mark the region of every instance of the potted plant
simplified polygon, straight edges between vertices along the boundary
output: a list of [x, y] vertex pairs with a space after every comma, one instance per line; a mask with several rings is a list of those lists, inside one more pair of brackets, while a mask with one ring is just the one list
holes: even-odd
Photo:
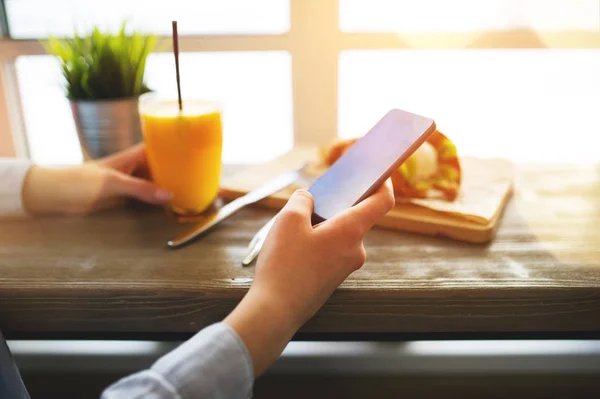
[[46, 46], [47, 52], [59, 58], [66, 83], [66, 94], [70, 102], [81, 147], [86, 157], [99, 158], [126, 148], [142, 140], [138, 109], [138, 97], [149, 90], [144, 81], [144, 74], [147, 56], [156, 47], [157, 37], [136, 32], [126, 35], [126, 23], [123, 23], [119, 32], [114, 34], [103, 32], [96, 26], [90, 34], [84, 36], [76, 35], [72, 38], [59, 39], [51, 36]]

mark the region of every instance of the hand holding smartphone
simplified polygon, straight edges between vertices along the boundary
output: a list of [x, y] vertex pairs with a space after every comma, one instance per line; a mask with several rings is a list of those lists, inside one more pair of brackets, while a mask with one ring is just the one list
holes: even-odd
[[314, 225], [331, 218], [337, 214], [361, 201], [370, 195], [404, 162], [436, 131], [436, 125], [432, 119], [397, 109], [393, 109], [386, 114], [366, 135], [354, 143], [309, 189], [314, 198], [314, 210], [311, 221]]

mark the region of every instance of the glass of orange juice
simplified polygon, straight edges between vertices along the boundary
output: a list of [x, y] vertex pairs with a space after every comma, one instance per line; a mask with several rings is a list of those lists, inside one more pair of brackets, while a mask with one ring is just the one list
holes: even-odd
[[177, 99], [160, 96], [154, 93], [148, 93], [139, 97], [139, 108], [142, 128], [151, 175], [156, 184], [172, 193], [173, 197], [170, 206], [172, 211], [181, 215], [199, 214], [210, 207], [218, 196], [222, 159], [222, 133], [221, 110], [217, 104], [212, 102], [185, 98], [180, 112]]

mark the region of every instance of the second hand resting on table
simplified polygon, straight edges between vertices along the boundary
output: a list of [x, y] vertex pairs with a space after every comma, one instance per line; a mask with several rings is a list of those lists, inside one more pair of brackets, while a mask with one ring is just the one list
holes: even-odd
[[[311, 221], [313, 198], [309, 192], [302, 190], [295, 192], [280, 213], [266, 240], [256, 265], [253, 282], [248, 292], [239, 304], [224, 320], [240, 337], [250, 355], [255, 377], [261, 375], [278, 357], [297, 330], [318, 311], [338, 286], [352, 273], [364, 264], [366, 257], [363, 238], [376, 222], [394, 207], [394, 196], [389, 180], [371, 196], [333, 218], [313, 227]], [[49, 169], [34, 167], [29, 171], [23, 186], [23, 204], [29, 214], [82, 214], [105, 208], [126, 195], [149, 203], [160, 204], [168, 202], [171, 195], [148, 181], [129, 175], [134, 171], [145, 168], [145, 151], [141, 145], [119, 154], [79, 167], [60, 169]], [[235, 397], [246, 394], [238, 391]]]
[[63, 214], [67, 215], [86, 214], [109, 207], [114, 205], [125, 197], [130, 197], [148, 203], [157, 205], [167, 203], [171, 198], [171, 193], [158, 187], [143, 177], [149, 176], [147, 165], [145, 147], [141, 144], [94, 162], [88, 162], [81, 166], [60, 168], [48, 168], [36, 166], [31, 167], [24, 181], [22, 197], [25, 211], [32, 215]]

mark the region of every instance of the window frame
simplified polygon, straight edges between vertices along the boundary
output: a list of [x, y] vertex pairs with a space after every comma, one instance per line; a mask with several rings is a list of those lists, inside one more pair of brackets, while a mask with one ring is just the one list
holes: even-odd
[[[348, 50], [389, 49], [454, 49], [561, 48], [565, 49], [586, 48], [600, 48], [600, 25], [598, 30], [538, 31], [526, 30], [415, 33], [343, 32], [339, 27], [339, 0], [290, 0], [290, 32], [279, 35], [186, 35], [180, 37], [180, 52], [254, 51], [282, 50], [289, 52], [292, 60], [292, 85], [294, 145], [321, 145], [329, 143], [337, 137], [338, 127], [338, 59], [341, 51]], [[47, 54], [39, 41], [10, 39], [4, 5], [4, 0], [0, 0], [0, 21], [2, 36], [0, 43], [0, 90], [4, 97], [0, 99], [0, 143], [12, 141], [14, 155], [27, 157], [29, 155], [14, 62], [18, 56]], [[598, 11], [600, 15], [600, 0], [598, 0]]]

